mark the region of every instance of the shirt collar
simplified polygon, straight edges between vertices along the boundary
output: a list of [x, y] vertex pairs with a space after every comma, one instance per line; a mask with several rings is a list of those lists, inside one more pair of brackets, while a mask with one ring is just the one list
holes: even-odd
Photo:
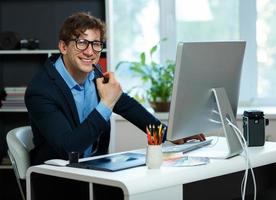
[[[75, 89], [82, 90], [83, 88], [83, 86], [79, 85], [73, 78], [69, 72], [67, 70], [65, 66], [61, 55], [56, 61], [54, 65], [57, 70], [64, 80], [68, 86], [71, 90], [75, 88]], [[84, 84], [86, 84], [87, 80], [90, 84], [92, 82], [95, 77], [95, 75], [94, 71], [93, 71], [88, 74], [88, 77]]]

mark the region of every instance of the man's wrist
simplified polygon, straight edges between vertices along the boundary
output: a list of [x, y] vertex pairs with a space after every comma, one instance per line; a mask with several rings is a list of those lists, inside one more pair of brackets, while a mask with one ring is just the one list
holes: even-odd
[[96, 108], [97, 111], [101, 114], [103, 118], [107, 121], [109, 120], [112, 113], [112, 111], [109, 107], [104, 104], [105, 103], [101, 101], [101, 103], [100, 101]]
[[101, 100], [102, 103], [112, 111], [113, 109], [113, 108], [122, 95], [123, 94], [122, 90], [121, 93], [117, 96], [118, 97], [111, 102], [108, 102], [102, 99]]
[[109, 102], [102, 100], [99, 102], [102, 104], [106, 107], [112, 111], [114, 106], [112, 105], [114, 104]]

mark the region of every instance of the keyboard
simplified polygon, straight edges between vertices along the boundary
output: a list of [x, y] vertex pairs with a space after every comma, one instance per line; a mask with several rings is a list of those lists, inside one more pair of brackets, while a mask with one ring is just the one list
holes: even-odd
[[212, 140], [213, 139], [207, 139], [204, 141], [191, 141], [183, 144], [177, 145], [171, 144], [173, 145], [163, 145], [162, 150], [163, 153], [170, 153], [183, 152], [183, 153], [191, 151], [208, 145], [211, 144]]

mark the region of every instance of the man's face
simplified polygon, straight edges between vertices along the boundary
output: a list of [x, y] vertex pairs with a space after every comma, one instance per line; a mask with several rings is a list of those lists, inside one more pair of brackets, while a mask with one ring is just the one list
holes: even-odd
[[[88, 73], [92, 71], [93, 69], [92, 64], [94, 64], [98, 63], [100, 56], [100, 52], [97, 52], [93, 49], [91, 44], [89, 44], [88, 48], [84, 50], [81, 50], [77, 49], [75, 41], [70, 41], [68, 45], [66, 45], [63, 41], [59, 41], [59, 48], [63, 56], [64, 63], [67, 69], [72, 76], [77, 79], [82, 79], [86, 77]], [[78, 39], [85, 39], [89, 41], [100, 41], [100, 31], [95, 29], [88, 29]]]

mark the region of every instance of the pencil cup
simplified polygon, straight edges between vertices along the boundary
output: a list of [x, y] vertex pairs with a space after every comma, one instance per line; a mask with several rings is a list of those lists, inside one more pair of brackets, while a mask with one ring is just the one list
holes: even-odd
[[148, 145], [147, 148], [147, 152], [146, 163], [148, 167], [148, 169], [159, 169], [162, 164], [163, 160], [162, 147], [162, 145]]

